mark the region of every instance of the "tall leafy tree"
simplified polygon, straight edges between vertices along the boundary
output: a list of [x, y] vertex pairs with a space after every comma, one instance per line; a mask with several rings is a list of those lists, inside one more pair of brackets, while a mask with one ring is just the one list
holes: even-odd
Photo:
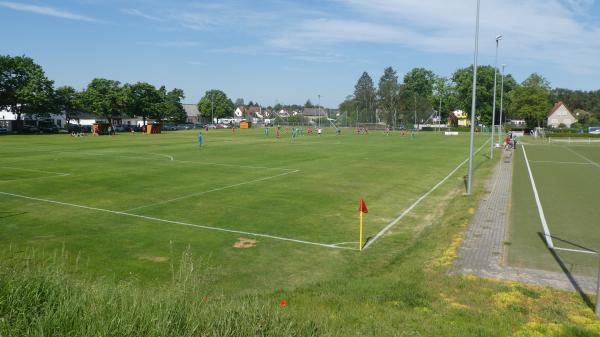
[[530, 127], [535, 126], [542, 126], [546, 120], [547, 114], [552, 106], [550, 94], [550, 84], [545, 78], [535, 72], [527, 78], [521, 85], [511, 92], [511, 97], [512, 103], [514, 106], [513, 110], [514, 114], [525, 119], [527, 123]]
[[82, 109], [82, 95], [77, 90], [70, 86], [61, 86], [55, 90], [53, 100], [54, 109], [53, 110], [54, 112], [64, 114], [65, 118], [68, 124], [72, 119], [77, 119], [77, 115]]
[[[481, 124], [491, 125], [492, 112], [493, 92], [494, 67], [486, 65], [478, 66], [477, 79], [476, 102], [477, 106], [476, 117]], [[471, 113], [472, 85], [473, 67], [468, 67], [456, 70], [452, 76], [452, 80], [456, 88], [457, 100], [457, 109], [461, 109], [469, 114]], [[500, 86], [498, 84], [498, 95]]]
[[393, 125], [397, 118], [398, 98], [399, 93], [398, 76], [395, 70], [391, 67], [387, 67], [379, 81], [377, 96], [378, 107], [383, 113], [383, 117], [386, 121], [387, 125]]
[[21, 120], [23, 114], [38, 115], [48, 115], [52, 103], [53, 89], [53, 82], [47, 78], [41, 66], [35, 63], [31, 58], [24, 56], [19, 56], [13, 57], [6, 55], [0, 55], [0, 108], [6, 109], [16, 115], [17, 120]]
[[146, 125], [147, 118], [156, 113], [160, 103], [162, 102], [160, 92], [152, 85], [145, 82], [138, 82], [134, 84], [126, 84], [123, 88], [124, 108], [128, 115], [135, 117], [141, 117], [143, 121], [143, 125]]
[[150, 116], [151, 117], [159, 121], [168, 120], [174, 122], [184, 122], [188, 118], [181, 102], [185, 98], [183, 90], [176, 88], [168, 92], [164, 86], [162, 86], [157, 90], [160, 98], [160, 102], [157, 107]]
[[403, 81], [405, 86], [405, 90], [415, 94], [418, 96], [429, 99], [432, 95], [434, 85], [436, 77], [434, 73], [430, 70], [423, 68], [412, 68], [409, 72], [405, 74]]
[[118, 81], [101, 78], [94, 78], [88, 85], [83, 95], [83, 99], [86, 111], [90, 112], [101, 118], [107, 119], [109, 123], [112, 123], [112, 117], [118, 115], [123, 111], [124, 99], [123, 89]]
[[234, 108], [234, 104], [227, 96], [224, 92], [220, 90], [212, 89], [213, 90], [206, 91], [204, 95], [198, 103], [198, 109], [201, 115], [206, 118], [218, 118], [229, 117], [233, 115]]
[[357, 82], [355, 86], [354, 95], [358, 112], [358, 122], [375, 122], [375, 114], [376, 92], [373, 81], [371, 77], [367, 72], [363, 72], [363, 73]]

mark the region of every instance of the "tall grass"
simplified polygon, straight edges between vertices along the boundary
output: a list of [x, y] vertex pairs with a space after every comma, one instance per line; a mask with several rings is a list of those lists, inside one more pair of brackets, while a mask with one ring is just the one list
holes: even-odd
[[211, 272], [205, 263], [195, 260], [188, 249], [172, 267], [172, 281], [166, 285], [153, 288], [141, 287], [135, 282], [116, 283], [106, 279], [82, 280], [69, 275], [77, 266], [79, 258], [70, 256], [64, 251], [48, 256], [31, 251], [21, 252], [11, 249], [0, 254], [0, 336], [253, 336], [317, 336], [326, 335], [321, 326], [313, 321], [300, 321], [291, 315], [288, 307], [281, 308], [276, 300], [268, 302], [255, 297], [243, 297], [231, 300], [220, 297], [206, 297], [207, 289], [212, 286], [210, 276]]

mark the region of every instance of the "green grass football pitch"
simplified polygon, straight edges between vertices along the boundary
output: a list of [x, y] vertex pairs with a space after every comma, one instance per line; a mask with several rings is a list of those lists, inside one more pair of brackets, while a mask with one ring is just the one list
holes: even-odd
[[[150, 282], [169, 279], [169, 261], [189, 246], [198, 255], [219, 267], [214, 276], [224, 289], [294, 286], [324, 279], [336, 273], [350, 273], [358, 257], [358, 200], [363, 196], [369, 208], [365, 221], [365, 237], [376, 237], [385, 227], [389, 229], [362, 254], [374, 256], [384, 255], [411, 239], [437, 214], [449, 192], [462, 189], [468, 151], [468, 136], [446, 137], [440, 134], [420, 134], [415, 137], [377, 133], [358, 135], [346, 129], [339, 137], [330, 129], [322, 136], [302, 136], [292, 141], [289, 132], [276, 140], [272, 131], [268, 138], [259, 130], [211, 130], [205, 134], [202, 149], [196, 143], [197, 131], [179, 131], [157, 135], [123, 134], [112, 136], [74, 138], [66, 135], [30, 136], [7, 136], [0, 139], [0, 245], [49, 251], [64, 248], [79, 255], [79, 268], [90, 275], [121, 279], [131, 277]], [[253, 248], [241, 249], [232, 247], [241, 237], [258, 240]], [[476, 157], [475, 170], [486, 161], [482, 150]], [[482, 148], [486, 139], [477, 136], [475, 149]]]
[[599, 259], [597, 255], [566, 251], [560, 249], [587, 250], [600, 251], [600, 146], [596, 144], [537, 144], [525, 145], [526, 153], [550, 234], [553, 242], [558, 259], [551, 254], [541, 236], [543, 230], [528, 171], [524, 154], [520, 146], [514, 155], [512, 204], [508, 260], [511, 265], [561, 271], [559, 259], [568, 270], [576, 274], [594, 276], [598, 273]]

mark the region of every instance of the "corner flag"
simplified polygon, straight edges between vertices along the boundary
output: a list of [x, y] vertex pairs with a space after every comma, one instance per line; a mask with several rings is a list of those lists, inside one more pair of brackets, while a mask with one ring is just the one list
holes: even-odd
[[359, 250], [362, 251], [363, 245], [363, 213], [368, 213], [368, 209], [365, 202], [364, 202], [363, 198], [360, 199], [359, 208], [360, 217], [359, 234]]

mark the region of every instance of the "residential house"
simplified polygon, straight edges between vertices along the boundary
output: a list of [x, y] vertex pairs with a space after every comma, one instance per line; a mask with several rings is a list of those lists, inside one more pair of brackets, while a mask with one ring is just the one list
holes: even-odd
[[572, 113], [566, 106], [562, 101], [556, 103], [548, 113], [547, 122], [548, 127], [557, 128], [563, 125], [568, 128], [573, 124], [577, 122], [577, 120]]
[[196, 104], [182, 104], [183, 107], [186, 113], [186, 122], [189, 123], [200, 123], [201, 121], [201, 117], [198, 108]]
[[470, 124], [469, 117], [467, 113], [461, 110], [455, 110], [448, 115], [448, 125], [453, 126], [463, 127], [467, 127], [471, 125]]
[[308, 119], [309, 122], [312, 122], [321, 118], [327, 118], [328, 114], [326, 110], [321, 108], [304, 108], [301, 114], [304, 118]]

